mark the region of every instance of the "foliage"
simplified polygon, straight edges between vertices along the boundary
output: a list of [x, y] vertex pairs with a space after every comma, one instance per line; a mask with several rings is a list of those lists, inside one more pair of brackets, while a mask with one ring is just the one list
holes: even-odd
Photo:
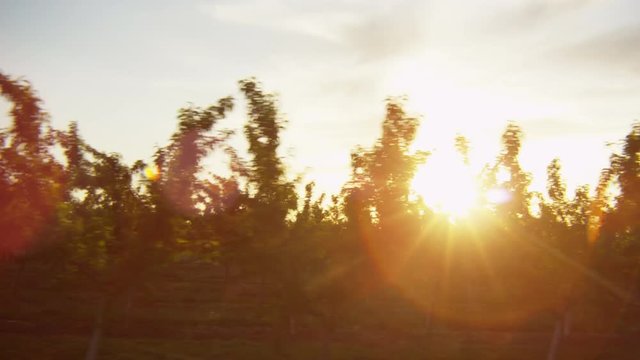
[[[339, 195], [317, 194], [312, 181], [299, 193], [300, 180], [292, 177], [280, 152], [284, 123], [276, 97], [264, 91], [262, 85], [254, 79], [241, 80], [238, 86], [248, 105], [243, 133], [249, 147], [246, 160], [228, 144], [233, 133], [219, 126], [234, 107], [234, 100], [228, 96], [207, 107], [187, 106], [178, 111], [177, 128], [165, 146], [157, 148], [149, 160], [127, 165], [119, 154], [102, 152], [83, 140], [76, 122], [63, 131], [54, 129], [29, 83], [0, 74], [0, 91], [11, 104], [9, 128], [0, 130], [0, 258], [14, 282], [5, 296], [19, 309], [20, 290], [67, 288], [87, 295], [93, 305], [97, 298], [108, 299], [107, 326], [115, 334], [126, 334], [130, 321], [148, 322], [141, 314], [164, 300], [179, 296], [182, 312], [205, 296], [207, 304], [193, 310], [196, 318], [174, 325], [192, 332], [222, 318], [269, 329], [280, 352], [286, 339], [317, 328], [325, 342], [348, 331], [403, 333], [425, 328], [486, 329], [546, 329], [563, 314], [576, 313], [576, 326], [585, 330], [612, 331], [615, 327], [627, 332], [639, 315], [633, 311], [640, 283], [640, 125], [635, 123], [592, 193], [586, 184], [568, 194], [558, 158], [547, 167], [547, 194], [534, 194], [529, 188], [532, 179], [519, 162], [524, 133], [518, 125], [509, 122], [503, 134], [501, 154], [480, 175], [485, 190], [502, 189], [509, 195], [506, 201], [478, 206], [468, 219], [453, 220], [428, 208], [410, 187], [418, 167], [428, 159], [428, 153], [413, 150], [420, 119], [406, 114], [402, 99], [387, 99], [380, 137], [369, 147], [356, 147], [351, 154], [351, 176]], [[227, 156], [231, 176], [206, 175], [202, 164], [208, 156]], [[470, 141], [459, 135], [453, 143], [468, 166]], [[612, 197], [612, 186], [620, 190]]]

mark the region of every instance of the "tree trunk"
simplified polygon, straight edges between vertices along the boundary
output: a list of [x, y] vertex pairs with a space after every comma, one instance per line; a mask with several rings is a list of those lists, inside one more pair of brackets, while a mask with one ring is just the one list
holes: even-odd
[[433, 306], [432, 302], [430, 302], [427, 307], [424, 318], [424, 328], [427, 334], [431, 332], [432, 324], [432, 320]]
[[286, 323], [286, 319], [281, 315], [276, 317], [274, 325], [274, 334], [273, 332], [274, 340], [274, 352], [278, 357], [283, 358], [287, 358], [286, 350], [287, 344], [287, 337]]
[[569, 336], [571, 332], [572, 318], [572, 313], [571, 309], [567, 309], [564, 314], [563, 317], [563, 336]]
[[547, 360], [555, 360], [556, 358], [562, 335], [563, 322], [562, 318], [557, 320], [548, 353]]
[[11, 291], [9, 293], [12, 298], [13, 302], [15, 302], [15, 309], [16, 313], [20, 313], [21, 309], [22, 302], [20, 298], [21, 292], [22, 287], [20, 286], [23, 282], [22, 278], [25, 271], [26, 265], [26, 260], [21, 258], [17, 260], [18, 264], [17, 270], [13, 277], [10, 287]]
[[296, 334], [296, 320], [294, 315], [290, 313], [288, 316], [289, 330], [289, 335], [291, 336], [295, 336]]
[[322, 351], [320, 351], [320, 358], [324, 360], [329, 360], [331, 357], [331, 341], [335, 324], [333, 319], [335, 319], [333, 315], [327, 312], [322, 318], [322, 326], [323, 330], [322, 337]]
[[16, 273], [14, 275], [10, 286], [12, 294], [18, 294], [19, 286], [20, 282], [21, 284], [21, 279], [22, 275], [25, 271], [26, 265], [26, 260], [25, 260], [21, 258], [17, 260], [18, 265]]
[[133, 301], [135, 294], [135, 290], [134, 286], [130, 286], [127, 291], [126, 297], [126, 301], [124, 315], [124, 326], [126, 330], [129, 327], [131, 310], [133, 306]]
[[96, 360], [98, 356], [99, 344], [101, 340], [102, 336], [103, 329], [104, 315], [106, 307], [106, 300], [104, 297], [100, 302], [96, 314], [96, 319], [95, 321], [91, 339], [89, 345], [85, 358], [85, 360]]
[[230, 272], [230, 266], [227, 261], [223, 261], [223, 286], [226, 290], [227, 285], [229, 284]]

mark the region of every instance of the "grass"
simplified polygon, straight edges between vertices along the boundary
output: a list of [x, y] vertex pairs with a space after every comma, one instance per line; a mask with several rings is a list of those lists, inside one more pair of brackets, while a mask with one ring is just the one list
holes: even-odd
[[[342, 360], [355, 359], [365, 360], [398, 359], [420, 360], [429, 359], [478, 360], [536, 360], [545, 358], [547, 341], [547, 336], [499, 333], [469, 336], [451, 333], [433, 335], [430, 341], [415, 339], [402, 340], [387, 338], [372, 339], [366, 343], [358, 342], [335, 342], [328, 353], [320, 342], [298, 341], [291, 344], [284, 353], [275, 353], [271, 341], [221, 340], [193, 340], [130, 338], [105, 338], [101, 345], [99, 359], [124, 360], [146, 360], [157, 359], [174, 360], [219, 359], [326, 359]], [[16, 360], [39, 359], [43, 360], [72, 359], [82, 359], [89, 338], [73, 336], [39, 336], [16, 334], [0, 334], [0, 358]], [[583, 339], [578, 338], [564, 341], [558, 360], [568, 359], [593, 360], [605, 359], [636, 360], [640, 354], [640, 347], [636, 344], [609, 339]]]
[[[201, 271], [177, 272], [157, 283], [156, 287], [145, 293], [140, 293], [129, 315], [130, 323], [126, 328], [122, 321], [123, 302], [115, 304], [108, 318], [105, 335], [100, 348], [100, 359], [182, 360], [205, 359], [289, 359], [374, 360], [388, 359], [519, 360], [544, 359], [550, 342], [553, 319], [539, 315], [517, 328], [499, 329], [476, 328], [468, 332], [456, 324], [438, 321], [433, 334], [425, 335], [420, 312], [403, 302], [386, 299], [384, 303], [371, 305], [371, 310], [363, 303], [353, 309], [328, 348], [322, 343], [313, 319], [299, 319], [300, 333], [282, 352], [274, 351], [270, 322], [258, 296], [227, 296], [213, 274], [207, 273], [206, 268]], [[0, 278], [0, 348], [0, 360], [80, 359], [84, 358], [95, 316], [97, 294], [81, 288], [58, 289], [41, 286], [37, 278], [23, 277], [25, 287], [15, 294]], [[562, 341], [557, 360], [640, 360], [640, 344], [621, 338], [576, 334]], [[203, 283], [194, 277], [213, 279]], [[468, 318], [472, 312], [467, 312], [459, 316]], [[590, 327], [582, 326], [583, 331], [590, 331]]]

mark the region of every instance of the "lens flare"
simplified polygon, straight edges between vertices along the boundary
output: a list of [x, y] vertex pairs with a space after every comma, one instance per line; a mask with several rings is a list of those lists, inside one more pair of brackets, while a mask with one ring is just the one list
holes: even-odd
[[508, 202], [511, 200], [511, 196], [510, 192], [504, 189], [500, 188], [496, 188], [486, 191], [485, 196], [488, 202], [492, 204], [503, 204]]
[[440, 213], [447, 214], [452, 223], [458, 219], [467, 217], [477, 205], [478, 195], [478, 187], [471, 170], [454, 151], [437, 153], [423, 166], [419, 169], [412, 184], [414, 191], [421, 196], [430, 207]]
[[159, 177], [159, 169], [154, 165], [148, 165], [144, 170], [144, 174], [147, 179], [151, 181], [156, 181]]

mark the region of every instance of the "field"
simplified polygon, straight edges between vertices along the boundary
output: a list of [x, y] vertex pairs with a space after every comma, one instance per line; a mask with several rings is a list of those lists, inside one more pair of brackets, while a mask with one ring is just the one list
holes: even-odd
[[[165, 270], [155, 283], [135, 294], [125, 317], [126, 302], [116, 300], [105, 316], [105, 332], [100, 344], [99, 359], [317, 359], [545, 359], [552, 337], [552, 328], [541, 318], [524, 329], [461, 329], [443, 319], [436, 321], [429, 332], [424, 329], [420, 315], [405, 303], [397, 301], [387, 314], [361, 314], [350, 319], [349, 324], [338, 328], [329, 336], [325, 335], [311, 317], [302, 319], [295, 332], [278, 346], [258, 295], [251, 291], [251, 285], [244, 286], [244, 293], [237, 290], [237, 286], [225, 286], [217, 268], [210, 265], [190, 265]], [[39, 270], [26, 267], [19, 277], [22, 284], [12, 284], [8, 279], [15, 279], [14, 269], [5, 269], [2, 290], [3, 306], [0, 310], [0, 359], [76, 359], [84, 357], [90, 341], [95, 318], [96, 299], [90, 291], [79, 291], [77, 285], [68, 291], [63, 287], [30, 277]], [[632, 334], [590, 333], [577, 331], [562, 339], [557, 359], [638, 359], [640, 344]], [[13, 285], [16, 291], [8, 291]]]

